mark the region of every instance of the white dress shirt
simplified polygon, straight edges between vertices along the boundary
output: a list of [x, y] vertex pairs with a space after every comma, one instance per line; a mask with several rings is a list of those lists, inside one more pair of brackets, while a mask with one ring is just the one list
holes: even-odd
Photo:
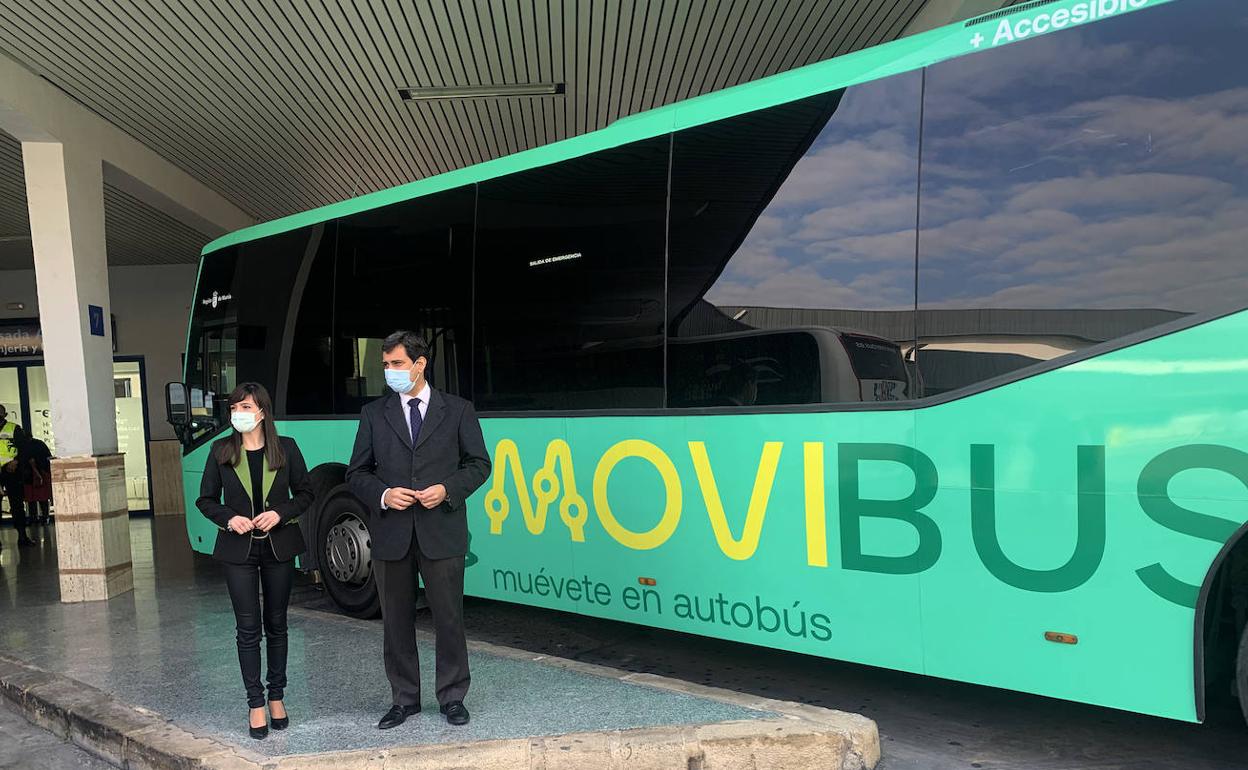
[[[426, 418], [431, 393], [431, 389], [427, 381], [418, 393], [400, 394], [401, 404], [405, 422], [410, 427], [411, 422], [410, 413], [413, 402], [416, 402], [422, 421]], [[384, 510], [389, 509], [385, 502], [386, 496], [391, 489], [387, 488], [383, 494], [380, 507]]]

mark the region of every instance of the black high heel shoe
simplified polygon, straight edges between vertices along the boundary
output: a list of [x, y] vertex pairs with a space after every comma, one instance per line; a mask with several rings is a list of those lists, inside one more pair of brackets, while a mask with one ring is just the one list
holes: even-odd
[[251, 738], [259, 740], [267, 737], [269, 733], [269, 727], [267, 723], [259, 727], [250, 726], [250, 716], [248, 725], [249, 729], [249, 734]]
[[[277, 730], [279, 731], [288, 729], [290, 722], [288, 710], [285, 717], [273, 717], [270, 712], [270, 724], [273, 730]], [[283, 709], [285, 712], [285, 708], [283, 704]]]

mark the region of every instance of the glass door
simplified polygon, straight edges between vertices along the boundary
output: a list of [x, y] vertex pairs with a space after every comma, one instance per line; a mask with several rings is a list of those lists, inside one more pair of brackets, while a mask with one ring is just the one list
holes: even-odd
[[203, 336], [203, 383], [188, 382], [193, 422], [193, 437], [198, 438], [206, 433], [214, 432], [218, 426], [223, 425], [228, 421], [226, 401], [237, 384], [237, 346], [238, 326], [230, 325], [206, 329]]
[[114, 389], [118, 450], [124, 457], [128, 507], [131, 512], [151, 510], [147, 454], [148, 440], [144, 410], [144, 386], [140, 362], [115, 362], [114, 367]]
[[[10, 420], [20, 423], [22, 419], [22, 410], [20, 380], [19, 370], [15, 368], [0, 368], [0, 402], [6, 409]], [[9, 515], [7, 497], [0, 505], [5, 513]], [[4, 498], [4, 495], [0, 494], [0, 498]]]
[[[118, 451], [124, 456], [128, 507], [131, 513], [151, 510], [147, 451], [148, 445], [147, 427], [144, 415], [145, 386], [141, 364], [136, 361], [119, 361], [114, 363], [114, 388]], [[45, 443], [56, 457], [56, 445], [53, 431], [46, 368], [41, 365], [24, 366], [27, 383], [31, 434]], [[4, 375], [11, 371], [16, 378], [19, 369], [0, 370], [0, 388]]]

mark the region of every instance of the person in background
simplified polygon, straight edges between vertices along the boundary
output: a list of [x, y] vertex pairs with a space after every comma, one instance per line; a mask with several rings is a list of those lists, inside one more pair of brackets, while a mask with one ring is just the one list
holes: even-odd
[[[292, 438], [279, 436], [272, 420], [272, 401], [265, 387], [256, 383], [241, 383], [228, 397], [233, 433], [216, 441], [207, 459], [196, 507], [219, 528], [212, 557], [224, 563], [225, 579], [236, 621], [238, 655], [249, 708], [249, 735], [257, 740], [267, 737], [270, 728], [281, 731], [290, 725], [284, 702], [288, 651], [287, 612], [295, 574], [295, 558], [307, 550], [297, 519], [308, 510], [315, 496], [301, 451]], [[265, 688], [261, 681], [260, 638], [266, 636], [268, 701], [267, 718]]]
[[23, 496], [27, 506], [28, 522], [32, 524], [48, 524], [50, 520], [50, 503], [52, 499], [51, 454], [46, 443], [32, 435], [26, 435], [19, 445], [17, 461], [23, 487]]
[[0, 487], [8, 500], [18, 536], [18, 546], [35, 545], [26, 530], [26, 512], [23, 496], [22, 482], [18, 462], [18, 448], [24, 439], [26, 434], [21, 426], [9, 420], [7, 410], [4, 406], [0, 404]]

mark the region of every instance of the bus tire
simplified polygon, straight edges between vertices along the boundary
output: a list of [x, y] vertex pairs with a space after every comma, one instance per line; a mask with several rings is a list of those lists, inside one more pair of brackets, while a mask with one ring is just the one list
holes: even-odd
[[[301, 529], [306, 543], [314, 545], [317, 541], [319, 515], [324, 502], [329, 498], [336, 488], [345, 483], [346, 466], [339, 463], [326, 463], [310, 470], [309, 477], [313, 493], [313, 502], [310, 510], [300, 520]], [[319, 570], [321, 566], [321, 553], [318, 548], [310, 547], [301, 559], [301, 568], [306, 571]]]
[[1248, 724], [1248, 625], [1247, 623], [1241, 633], [1238, 647], [1236, 669], [1236, 682], [1238, 698], [1245, 723]]
[[329, 596], [343, 613], [358, 618], [374, 618], [380, 614], [380, 602], [371, 562], [371, 536], [368, 529], [372, 513], [345, 485], [340, 485], [330, 491], [318, 506], [314, 547], [317, 551], [321, 579]]

